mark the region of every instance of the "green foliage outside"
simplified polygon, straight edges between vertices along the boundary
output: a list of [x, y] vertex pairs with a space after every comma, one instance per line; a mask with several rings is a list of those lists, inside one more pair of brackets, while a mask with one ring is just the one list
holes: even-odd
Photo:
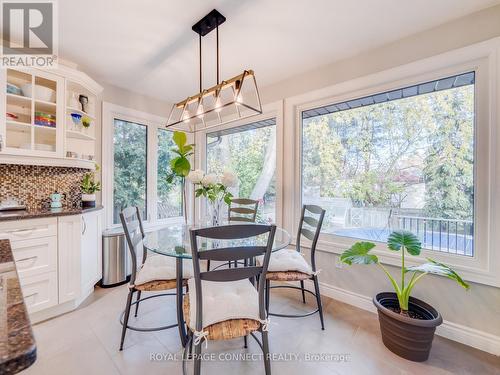
[[418, 207], [423, 215], [432, 217], [473, 220], [474, 98], [474, 85], [466, 86], [358, 108], [303, 120], [303, 185], [306, 197], [308, 188], [319, 187], [320, 197], [349, 198], [355, 207], [401, 207], [402, 203], [411, 193], [410, 187], [425, 184], [422, 208]]

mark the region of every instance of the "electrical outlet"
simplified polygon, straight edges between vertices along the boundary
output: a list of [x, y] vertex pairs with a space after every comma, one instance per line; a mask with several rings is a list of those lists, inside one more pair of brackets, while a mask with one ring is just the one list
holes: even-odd
[[336, 256], [335, 259], [335, 267], [341, 269], [343, 268], [343, 262], [340, 260], [340, 256]]

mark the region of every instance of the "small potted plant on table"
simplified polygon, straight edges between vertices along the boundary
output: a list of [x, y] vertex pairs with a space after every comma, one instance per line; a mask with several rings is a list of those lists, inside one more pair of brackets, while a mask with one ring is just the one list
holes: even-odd
[[[96, 203], [96, 192], [100, 191], [101, 187], [100, 182], [95, 180], [95, 172], [89, 172], [84, 175], [81, 183], [82, 199], [82, 208], [91, 208], [95, 207]], [[96, 171], [99, 171], [99, 167], [96, 163]]]
[[[375, 264], [379, 266], [389, 279], [395, 292], [385, 292], [377, 294], [373, 299], [373, 303], [377, 307], [383, 343], [389, 350], [406, 359], [414, 361], [426, 361], [429, 355], [436, 327], [442, 323], [442, 317], [438, 311], [423, 301], [410, 296], [415, 285], [422, 277], [429, 273], [444, 276], [455, 281], [465, 289], [469, 289], [469, 285], [454, 271], [449, 267], [427, 257], [428, 262], [417, 266], [405, 267], [405, 252], [416, 257], [421, 253], [421, 243], [413, 233], [406, 231], [394, 231], [388, 238], [388, 249], [401, 252], [401, 279], [399, 285], [396, 280], [380, 262], [377, 256], [368, 252], [376, 246], [370, 242], [357, 242], [349, 249], [342, 253], [340, 260], [348, 265], [357, 264]], [[408, 283], [405, 279], [406, 274], [412, 274]]]

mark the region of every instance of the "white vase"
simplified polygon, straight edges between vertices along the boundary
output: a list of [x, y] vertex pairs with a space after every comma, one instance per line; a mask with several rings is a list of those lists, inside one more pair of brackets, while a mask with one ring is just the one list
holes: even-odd
[[210, 219], [210, 225], [214, 226], [218, 226], [222, 225], [222, 217], [221, 219], [223, 201], [222, 199], [218, 199], [213, 202], [209, 200], [208, 201], [209, 205]]
[[72, 108], [78, 109], [80, 106], [80, 104], [78, 100], [77, 95], [76, 93], [72, 92], [69, 99], [68, 106]]
[[90, 208], [95, 207], [96, 203], [96, 194], [88, 194], [82, 193], [82, 208]]

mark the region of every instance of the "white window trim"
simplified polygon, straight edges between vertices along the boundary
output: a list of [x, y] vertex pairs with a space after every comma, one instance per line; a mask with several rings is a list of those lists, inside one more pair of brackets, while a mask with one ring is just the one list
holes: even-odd
[[[496, 245], [500, 239], [499, 227], [500, 199], [500, 165], [496, 151], [500, 141], [497, 129], [500, 116], [500, 109], [497, 102], [497, 93], [500, 89], [499, 75], [500, 69], [498, 56], [500, 48], [500, 37], [491, 40], [391, 69], [290, 98], [285, 101], [284, 115], [286, 120], [284, 139], [284, 152], [286, 156], [284, 167], [285, 202], [284, 227], [292, 233], [296, 233], [301, 207], [301, 111], [313, 108], [420, 83], [472, 70], [476, 70], [476, 127], [475, 210], [475, 256], [471, 257], [439, 253], [435, 251], [423, 251], [421, 257], [413, 257], [406, 263], [419, 264], [429, 257], [453, 266], [466, 280], [489, 285], [500, 286], [500, 254]], [[357, 240], [331, 235], [321, 235], [317, 250], [339, 254]], [[379, 244], [374, 251], [383, 263], [400, 266], [400, 259], [397, 253], [386, 250], [385, 244]]]
[[[276, 226], [283, 226], [283, 135], [283, 100], [263, 105], [263, 113], [259, 115], [215, 127], [205, 130], [197, 132], [195, 140], [196, 144], [196, 168], [206, 170], [206, 138], [207, 134], [220, 130], [234, 128], [248, 124], [272, 118], [276, 118], [276, 168], [275, 172], [276, 178]], [[206, 215], [206, 205], [201, 203], [200, 199], [195, 199], [195, 217], [198, 224]]]
[[[137, 123], [147, 127], [147, 214], [148, 217], [143, 219], [145, 222], [145, 227], [174, 223], [181, 223], [183, 220], [182, 216], [158, 220], [157, 217], [157, 207], [156, 203], [157, 191], [158, 129], [165, 127], [167, 119], [162, 117], [103, 101], [102, 112], [103, 119], [102, 128], [102, 196], [105, 213], [105, 223], [108, 228], [121, 226], [118, 224], [113, 224], [113, 218], [114, 162], [113, 129], [114, 119], [118, 119]], [[188, 193], [187, 205], [188, 219], [190, 219], [191, 205]], [[192, 143], [192, 137], [188, 136], [188, 141]]]

